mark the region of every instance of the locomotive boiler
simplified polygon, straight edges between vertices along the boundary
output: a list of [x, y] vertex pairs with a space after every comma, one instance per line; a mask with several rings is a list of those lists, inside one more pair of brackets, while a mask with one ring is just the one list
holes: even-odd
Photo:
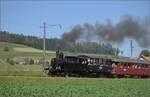
[[112, 73], [113, 68], [111, 62], [112, 62], [111, 59], [100, 58], [96, 57], [92, 57], [84, 55], [74, 56], [63, 56], [65, 55], [61, 52], [57, 51], [56, 54], [56, 58], [53, 58], [51, 61], [51, 68], [49, 72], [50, 75], [57, 76], [89, 76], [93, 77], [104, 76], [104, 75], [106, 76], [110, 76]]

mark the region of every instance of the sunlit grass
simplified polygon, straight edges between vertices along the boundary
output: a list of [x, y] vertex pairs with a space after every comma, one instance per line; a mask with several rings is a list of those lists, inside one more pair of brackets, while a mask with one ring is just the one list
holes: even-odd
[[0, 76], [47, 76], [43, 71], [42, 65], [38, 64], [34, 64], [30, 65], [29, 64], [25, 65], [17, 64], [11, 65], [8, 63], [2, 60], [0, 60]]
[[0, 77], [0, 95], [3, 97], [49, 97], [149, 97], [150, 93], [150, 82], [149, 84], [150, 79], [115, 79], [95, 78], [72, 78], [46, 77]]

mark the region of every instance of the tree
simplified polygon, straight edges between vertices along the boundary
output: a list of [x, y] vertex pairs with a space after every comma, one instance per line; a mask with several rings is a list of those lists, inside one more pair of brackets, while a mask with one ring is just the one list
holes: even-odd
[[149, 56], [150, 56], [150, 51], [146, 50], [142, 50], [140, 54], [140, 55]]

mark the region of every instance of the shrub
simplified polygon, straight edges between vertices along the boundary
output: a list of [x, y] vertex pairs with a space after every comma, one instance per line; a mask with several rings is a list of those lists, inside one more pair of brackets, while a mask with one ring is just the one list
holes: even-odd
[[14, 65], [16, 63], [11, 59], [7, 58], [7, 60], [6, 60], [10, 65]]
[[9, 50], [9, 49], [6, 45], [4, 48], [5, 53], [6, 52], [10, 51]]
[[34, 60], [32, 59], [30, 59], [29, 64], [34, 64]]

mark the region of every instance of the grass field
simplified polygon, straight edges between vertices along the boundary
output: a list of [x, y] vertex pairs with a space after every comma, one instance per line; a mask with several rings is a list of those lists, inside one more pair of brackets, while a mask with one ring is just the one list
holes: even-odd
[[[0, 42], [0, 97], [150, 97], [150, 79], [117, 79], [95, 78], [74, 78], [48, 77], [43, 71], [42, 66], [38, 64], [30, 65], [23, 65], [17, 64], [11, 65], [5, 61], [7, 58], [14, 59], [18, 59], [31, 58], [36, 60], [37, 59], [41, 59], [42, 55], [40, 50], [22, 45], [7, 43]], [[54, 51], [47, 51], [46, 58], [48, 60], [56, 56]], [[78, 53], [75, 53], [65, 52], [65, 55], [78, 55]], [[5, 52], [4, 49], [7, 46], [9, 49], [9, 51]], [[113, 58], [121, 58], [123, 57], [119, 57], [113, 56]]]
[[25, 65], [17, 64], [11, 65], [5, 61], [1, 60], [0, 61], [0, 76], [48, 76], [43, 72], [42, 65], [36, 64], [29, 65]]
[[150, 79], [115, 79], [95, 78], [91, 78], [93, 79], [87, 78], [58, 78], [52, 77], [54, 78], [48, 77], [0, 77], [0, 97], [150, 97]]

